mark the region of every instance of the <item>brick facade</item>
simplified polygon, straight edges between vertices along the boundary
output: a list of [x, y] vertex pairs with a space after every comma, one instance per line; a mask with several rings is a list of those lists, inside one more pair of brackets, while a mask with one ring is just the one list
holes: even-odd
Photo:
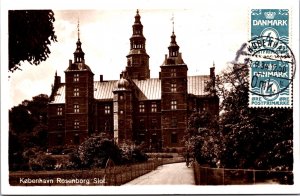
[[149, 59], [145, 46], [145, 39], [143, 35], [143, 26], [140, 21], [140, 16], [137, 10], [133, 27], [133, 34], [130, 40], [130, 51], [127, 57], [127, 65], [120, 75], [120, 79], [104, 81], [102, 74], [99, 81], [94, 81], [94, 75], [89, 66], [85, 64], [84, 55], [79, 37], [74, 55], [74, 61], [70, 61], [65, 73], [66, 82], [62, 83], [59, 76], [55, 75], [54, 84], [48, 109], [49, 125], [49, 146], [62, 146], [77, 145], [93, 134], [106, 133], [118, 143], [130, 141], [139, 144], [143, 143], [151, 150], [160, 150], [168, 148], [184, 148], [182, 142], [189, 115], [194, 111], [208, 111], [215, 115], [219, 114], [219, 97], [211, 95], [204, 90], [206, 82], [214, 79], [214, 66], [210, 71], [211, 75], [199, 76], [187, 76], [188, 66], [184, 62], [176, 41], [176, 33], [172, 32], [168, 55], [165, 55], [165, 59], [161, 69], [159, 78], [150, 78]]

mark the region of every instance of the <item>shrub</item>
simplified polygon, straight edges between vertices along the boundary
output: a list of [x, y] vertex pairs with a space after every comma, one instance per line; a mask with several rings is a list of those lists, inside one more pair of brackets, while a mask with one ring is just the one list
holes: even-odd
[[78, 148], [76, 152], [69, 154], [71, 163], [69, 167], [77, 169], [89, 168], [98, 167], [104, 168], [107, 160], [110, 158], [115, 164], [120, 164], [122, 159], [121, 155], [121, 151], [115, 143], [107, 138], [103, 138], [95, 136], [88, 139], [81, 144]]
[[56, 166], [57, 160], [50, 155], [46, 155], [44, 158], [42, 163], [43, 169], [48, 170], [54, 170], [55, 166]]
[[130, 144], [130, 141], [129, 143], [125, 143], [121, 145], [122, 157], [122, 164], [126, 164], [140, 162], [144, 162], [148, 160], [148, 156], [143, 152], [142, 147], [142, 146]]
[[39, 151], [40, 152], [36, 152], [35, 155], [32, 155], [29, 160], [29, 165], [30, 169], [34, 171], [45, 170], [54, 170], [55, 166], [57, 162], [55, 158], [54, 159], [51, 155], [47, 155], [43, 152]]

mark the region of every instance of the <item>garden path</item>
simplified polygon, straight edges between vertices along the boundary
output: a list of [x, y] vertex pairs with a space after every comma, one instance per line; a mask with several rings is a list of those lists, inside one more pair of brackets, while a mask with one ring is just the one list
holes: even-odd
[[126, 185], [195, 185], [193, 168], [191, 167], [186, 167], [186, 162], [180, 163], [168, 164], [160, 166], [155, 170], [149, 173], [139, 177], [125, 184]]

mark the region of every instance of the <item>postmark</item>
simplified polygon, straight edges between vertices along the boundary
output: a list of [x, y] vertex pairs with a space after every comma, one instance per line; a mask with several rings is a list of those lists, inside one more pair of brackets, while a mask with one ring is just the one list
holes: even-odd
[[251, 23], [250, 27], [251, 35], [251, 39], [246, 44], [243, 49], [243, 54], [245, 57], [245, 62], [249, 67], [249, 107], [279, 107], [288, 108], [292, 107], [292, 86], [295, 69], [295, 59], [292, 51], [289, 46], [290, 39], [289, 34], [289, 10], [277, 9], [253, 9], [251, 12]]

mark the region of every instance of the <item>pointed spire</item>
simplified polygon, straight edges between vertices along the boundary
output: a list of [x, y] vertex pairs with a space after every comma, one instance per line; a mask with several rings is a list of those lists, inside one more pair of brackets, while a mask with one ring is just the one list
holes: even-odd
[[56, 69], [55, 76], [57, 76], [57, 71]]
[[74, 53], [74, 62], [77, 63], [84, 62], [84, 52], [82, 50], [81, 46], [82, 44], [80, 40], [80, 34], [79, 17], [78, 20], [77, 29], [78, 39], [76, 43], [77, 47], [76, 45], [76, 49]]
[[78, 34], [78, 41], [80, 41], [80, 29], [79, 16], [78, 18], [78, 22], [77, 26]]
[[174, 14], [172, 14], [172, 18], [171, 19], [173, 28], [172, 30], [171, 41], [169, 47], [168, 46], [169, 51], [169, 55], [170, 57], [174, 57], [178, 56], [179, 46], [177, 45], [175, 32], [174, 31]]
[[172, 24], [172, 28], [173, 26], [172, 30], [173, 34], [174, 34], [174, 14], [172, 14], [172, 19], [171, 17]]

